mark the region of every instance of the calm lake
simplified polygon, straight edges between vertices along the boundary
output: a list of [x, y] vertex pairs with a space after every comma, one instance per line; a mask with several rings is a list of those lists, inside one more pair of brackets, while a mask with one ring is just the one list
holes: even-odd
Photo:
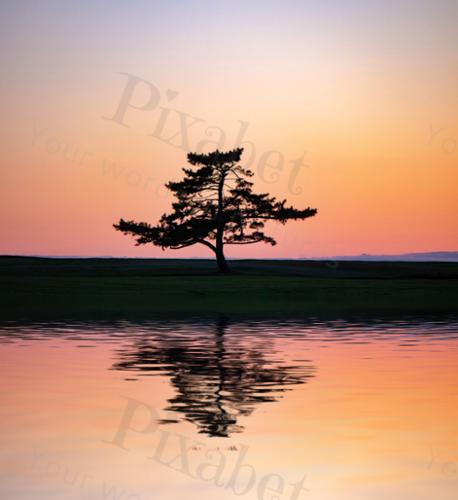
[[458, 488], [458, 320], [424, 320], [420, 319], [355, 321], [333, 320], [238, 320], [227, 316], [211, 319], [171, 320], [135, 322], [3, 323], [0, 327], [1, 397], [1, 498], [5, 500], [74, 499], [140, 500], [213, 499], [245, 499], [388, 500], [457, 500]]

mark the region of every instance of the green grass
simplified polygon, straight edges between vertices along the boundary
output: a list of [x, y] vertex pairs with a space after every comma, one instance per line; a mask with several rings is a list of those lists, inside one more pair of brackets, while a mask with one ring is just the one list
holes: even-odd
[[3, 318], [66, 317], [126, 317], [165, 314], [202, 314], [224, 313], [271, 316], [280, 315], [329, 315], [338, 316], [351, 314], [384, 316], [395, 314], [410, 315], [453, 314], [457, 312], [458, 294], [458, 263], [347, 262], [273, 261], [237, 261], [232, 263], [235, 273], [227, 276], [216, 274], [213, 261], [134, 259], [51, 259], [0, 257], [0, 271]]

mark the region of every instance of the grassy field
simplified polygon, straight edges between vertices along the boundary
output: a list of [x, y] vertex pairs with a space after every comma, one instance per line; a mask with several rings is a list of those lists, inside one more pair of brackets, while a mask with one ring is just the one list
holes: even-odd
[[2, 301], [2, 318], [69, 317], [92, 317], [117, 318], [166, 314], [202, 314], [225, 313], [249, 315], [324, 315], [341, 316], [351, 314], [381, 316], [399, 314], [405, 315], [456, 314], [458, 301], [458, 264], [452, 263], [273, 261], [232, 261], [234, 274], [225, 276], [217, 274], [214, 262], [207, 260], [120, 259], [52, 259], [17, 257], [0, 257], [0, 270]]

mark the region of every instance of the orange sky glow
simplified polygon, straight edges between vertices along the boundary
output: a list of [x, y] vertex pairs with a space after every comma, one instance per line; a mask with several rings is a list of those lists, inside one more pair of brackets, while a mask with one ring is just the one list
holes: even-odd
[[2, 145], [0, 226], [2, 230], [0, 254], [156, 257], [212, 257], [204, 246], [165, 252], [153, 246], [134, 247], [134, 242], [111, 228], [120, 217], [154, 223], [173, 201], [162, 185], [179, 177], [188, 152], [245, 147], [244, 157], [255, 174], [255, 190], [270, 192], [298, 207], [313, 206], [320, 211], [314, 219], [269, 227], [278, 244], [227, 248], [228, 257], [287, 258], [364, 254], [388, 254], [458, 249], [458, 99], [457, 34], [458, 6], [457, 2], [288, 2], [216, 3], [188, 2], [121, 4], [102, 5], [50, 2], [46, 7], [27, 2], [2, 7]]

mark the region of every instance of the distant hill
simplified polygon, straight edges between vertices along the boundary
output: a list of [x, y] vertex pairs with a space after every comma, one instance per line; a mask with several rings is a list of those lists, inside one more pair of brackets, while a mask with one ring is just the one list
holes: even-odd
[[[436, 252], [410, 253], [391, 255], [379, 255], [363, 254], [351, 256], [313, 257], [291, 258], [270, 258], [266, 259], [260, 258], [242, 258], [244, 257], [228, 258], [232, 261], [256, 261], [260, 263], [263, 261], [322, 261], [328, 263], [332, 261], [376, 261], [381, 262], [385, 261], [410, 262], [458, 262], [458, 251], [438, 251]], [[44, 255], [28, 255], [0, 254], [0, 258], [21, 258], [25, 259], [29, 258], [66, 260], [70, 259], [89, 260], [93, 259], [110, 260], [129, 260], [167, 262], [192, 260], [201, 261], [215, 261], [212, 258], [195, 256], [186, 258], [181, 257], [169, 258], [145, 257], [109, 256], [111, 255], [88, 256], [68, 255], [64, 256]]]
[[[437, 252], [409, 253], [394, 255], [379, 255], [363, 254], [356, 256], [336, 256], [331, 259], [338, 261], [348, 260], [355, 261], [399, 261], [422, 262], [458, 262], [458, 251], [439, 251]], [[326, 260], [326, 258], [316, 258], [315, 260]]]

